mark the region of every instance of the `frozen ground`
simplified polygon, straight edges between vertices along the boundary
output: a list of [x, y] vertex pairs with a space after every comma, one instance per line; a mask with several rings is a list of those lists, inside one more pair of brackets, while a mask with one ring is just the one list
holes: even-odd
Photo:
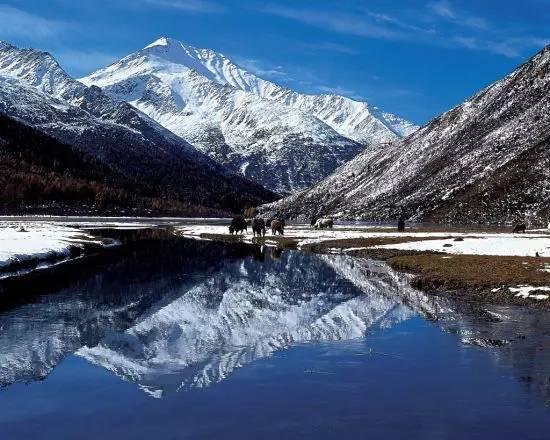
[[[405, 243], [376, 246], [378, 248], [443, 252], [455, 254], [509, 256], [535, 256], [537, 252], [542, 257], [550, 257], [550, 230], [547, 235], [538, 230], [537, 233], [516, 234], [506, 233], [468, 233], [445, 232], [407, 232], [399, 233], [395, 231], [379, 232], [368, 232], [369, 226], [336, 226], [331, 230], [315, 230], [307, 226], [296, 226], [292, 225], [285, 228], [285, 237], [296, 240], [299, 247], [308, 244], [315, 244], [327, 241], [345, 239], [411, 237], [415, 237], [420, 240]], [[200, 239], [202, 234], [228, 234], [227, 225], [186, 225], [176, 228], [183, 236]], [[242, 235], [242, 241], [251, 242], [253, 238], [249, 227], [249, 233]], [[268, 243], [270, 243], [268, 230]], [[428, 237], [432, 240], [424, 240]], [[461, 241], [455, 241], [458, 237]], [[438, 240], [433, 238], [442, 237]]]
[[535, 257], [537, 254], [542, 257], [550, 257], [550, 235], [533, 234], [531, 235], [526, 234], [521, 236], [510, 234], [470, 234], [461, 241], [454, 241], [454, 239], [448, 239], [423, 241], [377, 246], [380, 248], [388, 248], [404, 250], [410, 250], [431, 252], [431, 251], [455, 254], [476, 255], [513, 256], [528, 256]]
[[103, 240], [95, 237], [78, 228], [66, 226], [54, 223], [45, 223], [32, 222], [27, 223], [15, 222], [0, 222], [0, 272], [8, 270], [12, 267], [24, 263], [38, 262], [46, 260], [69, 258], [74, 250], [81, 250], [90, 245], [105, 247], [116, 245], [116, 242]]

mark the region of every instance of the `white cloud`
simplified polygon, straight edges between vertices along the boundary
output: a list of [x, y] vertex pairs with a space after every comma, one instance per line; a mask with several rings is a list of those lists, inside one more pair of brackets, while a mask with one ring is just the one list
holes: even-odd
[[427, 3], [425, 8], [417, 9], [401, 9], [392, 13], [384, 11], [373, 11], [366, 9], [353, 10], [331, 9], [303, 9], [283, 6], [271, 5], [260, 10], [265, 13], [292, 20], [334, 32], [368, 38], [400, 41], [446, 48], [458, 48], [483, 51], [508, 57], [520, 57], [543, 47], [548, 38], [525, 33], [518, 23], [492, 23], [489, 19], [475, 15], [456, 6], [448, 0], [440, 0]]
[[441, 17], [453, 19], [456, 15], [449, 1], [445, 0], [440, 1], [432, 2], [428, 6], [431, 10], [435, 14]]
[[236, 63], [252, 73], [266, 79], [280, 80], [283, 79], [288, 78], [288, 73], [284, 70], [282, 66], [278, 65], [274, 65], [257, 59], [240, 57], [238, 56], [232, 56]]
[[10, 6], [0, 5], [0, 38], [24, 38], [34, 41], [55, 36], [63, 32], [68, 27], [66, 23], [60, 21], [47, 19]]
[[260, 9], [265, 13], [302, 22], [303, 23], [331, 30], [340, 33], [366, 37], [386, 39], [399, 39], [404, 36], [400, 31], [383, 25], [378, 25], [375, 20], [369, 20], [365, 15], [346, 13], [336, 11], [332, 11], [296, 9], [282, 6], [271, 5]]

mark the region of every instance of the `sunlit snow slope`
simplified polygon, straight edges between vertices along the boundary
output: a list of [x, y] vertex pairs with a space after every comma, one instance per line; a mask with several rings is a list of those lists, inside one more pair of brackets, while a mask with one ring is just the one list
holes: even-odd
[[222, 54], [206, 49], [197, 49], [172, 39], [161, 38], [143, 49], [131, 54], [112, 65], [81, 79], [84, 84], [100, 86], [113, 99], [130, 103], [219, 162], [277, 191], [288, 192], [303, 189], [325, 177], [337, 167], [353, 158], [368, 145], [395, 140], [414, 131], [415, 126], [396, 116], [382, 111], [365, 103], [338, 96], [300, 94], [259, 78], [238, 66]]

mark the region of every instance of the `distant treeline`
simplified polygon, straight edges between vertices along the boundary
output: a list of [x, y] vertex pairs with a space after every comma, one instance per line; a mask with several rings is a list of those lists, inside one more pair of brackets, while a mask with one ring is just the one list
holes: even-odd
[[227, 212], [189, 203], [160, 193], [159, 189], [147, 186], [147, 182], [138, 182], [120, 174], [94, 158], [43, 133], [10, 118], [0, 112], [0, 213], [13, 213], [38, 212], [107, 214], [130, 213], [137, 215], [166, 215], [211, 216], [227, 215]]

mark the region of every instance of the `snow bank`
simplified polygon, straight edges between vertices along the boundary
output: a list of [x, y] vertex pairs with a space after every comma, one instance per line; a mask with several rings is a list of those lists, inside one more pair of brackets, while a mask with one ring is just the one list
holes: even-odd
[[88, 244], [105, 247], [115, 245], [115, 242], [107, 243], [88, 234], [77, 228], [64, 226], [53, 223], [15, 223], [5, 222], [0, 224], [0, 270], [7, 270], [11, 266], [21, 263], [57, 258], [69, 257], [73, 249], [83, 249]]
[[540, 235], [537, 236], [533, 235], [517, 236], [510, 234], [478, 234], [473, 237], [471, 233], [469, 237], [464, 237], [462, 241], [454, 241], [454, 239], [449, 239], [422, 241], [378, 246], [376, 248], [387, 248], [403, 250], [409, 250], [429, 252], [442, 252], [454, 254], [481, 255], [506, 256], [530, 256], [534, 257], [537, 253], [542, 257], [550, 257], [550, 236]]

